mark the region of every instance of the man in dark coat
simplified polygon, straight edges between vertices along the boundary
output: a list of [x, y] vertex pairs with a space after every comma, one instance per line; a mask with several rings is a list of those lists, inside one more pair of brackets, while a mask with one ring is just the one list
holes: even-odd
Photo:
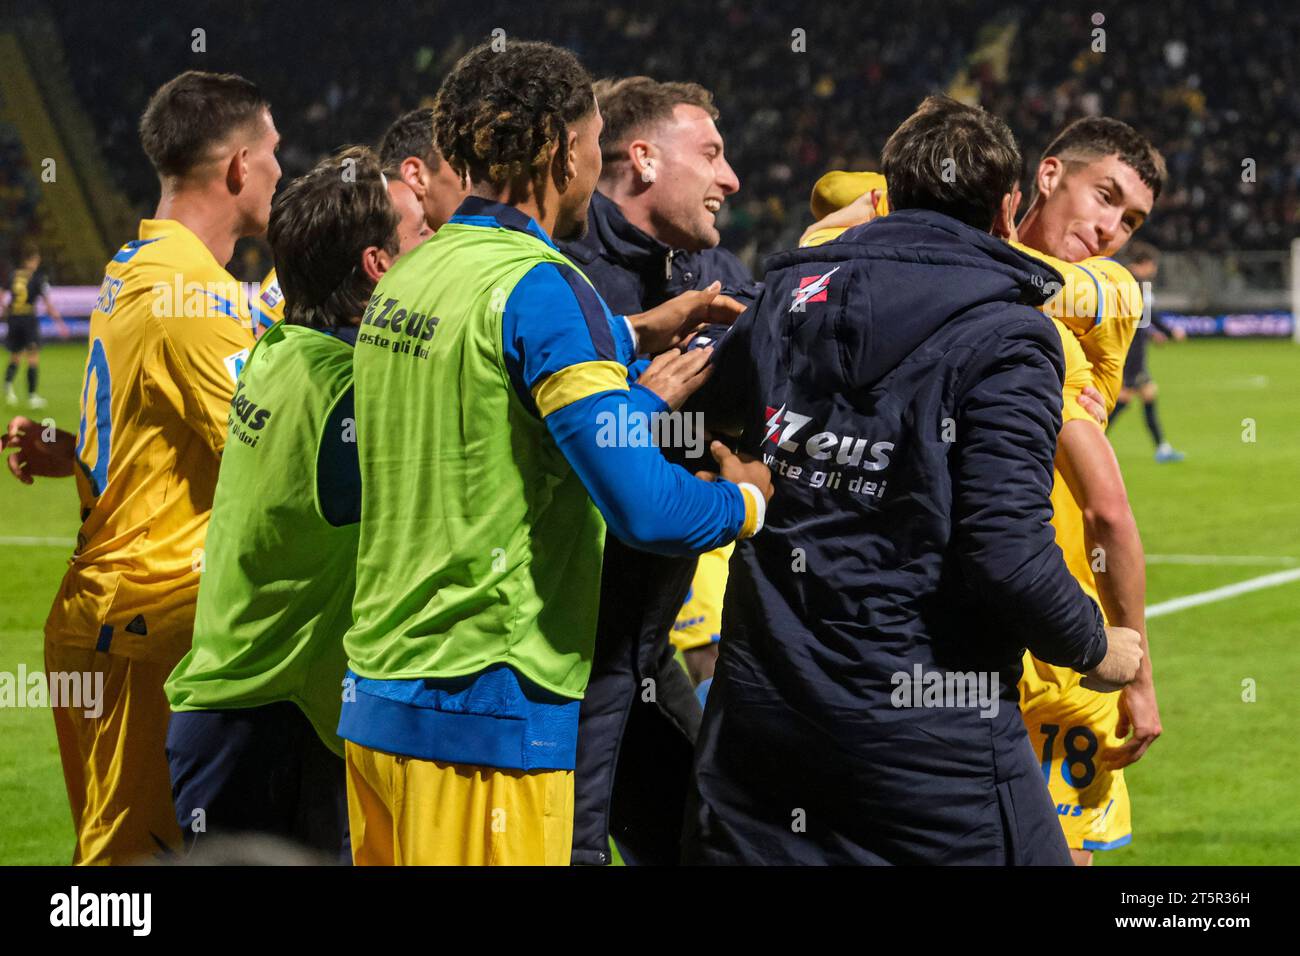
[[893, 212], [826, 245], [784, 254], [770, 262], [763, 293], [721, 346], [710, 394], [737, 398], [732, 415], [743, 430], [740, 448], [770, 464], [775, 490], [763, 534], [737, 548], [726, 599], [720, 660], [699, 737], [686, 837], [686, 860], [711, 863], [1071, 863], [1017, 707], [1022, 652], [1089, 674], [1090, 686], [1113, 691], [1134, 678], [1141, 655], [1136, 631], [1104, 627], [1101, 613], [1069, 574], [1049, 524], [1053, 458], [1061, 417], [1063, 359], [1058, 333], [1035, 307], [1061, 282], [1056, 272], [998, 239], [1012, 220], [1021, 156], [1005, 123], [976, 108], [932, 97], [891, 136], [882, 156]]
[[[581, 711], [575, 785], [574, 864], [610, 863], [609, 836], [613, 834], [627, 863], [669, 864], [678, 862], [686, 790], [701, 710], [689, 680], [676, 661], [667, 637], [689, 588], [696, 564], [695, 558], [670, 558], [633, 550], [609, 534], [606, 541], [598, 633], [592, 673]], [[601, 139], [604, 166], [598, 192], [592, 196], [586, 237], [561, 247], [590, 280], [614, 313], [639, 314], [681, 293], [721, 282], [721, 292], [749, 305], [760, 289], [738, 258], [716, 247], [721, 238], [714, 221], [725, 199], [740, 185], [725, 157], [710, 93], [693, 83], [659, 83], [645, 76], [595, 84], [605, 124]], [[662, 448], [667, 458], [698, 471], [706, 462], [686, 457], [683, 448]]]

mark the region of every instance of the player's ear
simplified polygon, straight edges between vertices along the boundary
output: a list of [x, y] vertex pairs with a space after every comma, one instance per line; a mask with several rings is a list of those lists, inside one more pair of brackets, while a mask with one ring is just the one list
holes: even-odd
[[248, 155], [249, 151], [247, 147], [241, 147], [232, 154], [228, 161], [226, 172], [226, 185], [232, 195], [240, 194], [248, 177]]
[[1010, 193], [1004, 195], [992, 229], [992, 234], [999, 237], [1010, 240], [1016, 240], [1015, 217], [1021, 201], [1021, 191], [1017, 185]]
[[[570, 127], [566, 132], [566, 138], [567, 145], [562, 169], [556, 168], [556, 182], [560, 192], [564, 192], [577, 176], [577, 149], [578, 133]], [[556, 150], [556, 155], [552, 163], [558, 167], [559, 150]]]
[[1060, 183], [1065, 171], [1064, 163], [1057, 157], [1049, 156], [1040, 163], [1036, 177], [1037, 192], [1044, 197], [1050, 196]]
[[656, 161], [654, 157], [654, 147], [646, 140], [635, 140], [629, 144], [627, 153], [632, 165], [632, 169], [641, 183], [648, 185], [654, 183], [657, 178]]
[[391, 266], [395, 258], [382, 248], [373, 245], [365, 248], [362, 254], [362, 268], [365, 273], [374, 283], [378, 282]]
[[997, 216], [993, 223], [992, 234], [1012, 242], [1018, 242], [1019, 236], [1015, 231], [1015, 213], [1021, 206], [1021, 187], [1017, 186], [1002, 198], [1002, 204], [997, 210]]
[[402, 160], [399, 169], [402, 180], [415, 191], [417, 197], [421, 197], [427, 192], [428, 186], [425, 176], [425, 165], [418, 157], [408, 156]]

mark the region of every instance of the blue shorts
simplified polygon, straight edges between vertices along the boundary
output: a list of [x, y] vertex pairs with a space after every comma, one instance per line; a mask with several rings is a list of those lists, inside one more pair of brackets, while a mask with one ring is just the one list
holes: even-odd
[[198, 851], [215, 836], [253, 833], [274, 835], [347, 862], [351, 856], [348, 837], [345, 762], [322, 742], [309, 720], [294, 702], [283, 701], [245, 709], [173, 712], [170, 718], [166, 747], [177, 821], [189, 850]]

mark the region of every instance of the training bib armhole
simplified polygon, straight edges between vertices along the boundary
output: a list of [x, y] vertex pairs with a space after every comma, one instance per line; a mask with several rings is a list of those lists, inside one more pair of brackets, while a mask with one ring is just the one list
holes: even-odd
[[330, 403], [316, 438], [313, 482], [313, 503], [316, 514], [332, 527], [343, 527], [360, 521], [361, 488], [356, 436], [356, 424], [353, 385], [350, 379]]

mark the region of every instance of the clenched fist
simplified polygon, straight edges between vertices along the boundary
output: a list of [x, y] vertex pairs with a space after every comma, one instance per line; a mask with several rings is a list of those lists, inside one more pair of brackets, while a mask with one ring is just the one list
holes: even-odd
[[1108, 644], [1107, 652], [1102, 661], [1082, 678], [1081, 685], [1091, 690], [1104, 693], [1119, 691], [1132, 682], [1137, 676], [1143, 655], [1139, 631], [1129, 628], [1109, 625], [1106, 629]]

